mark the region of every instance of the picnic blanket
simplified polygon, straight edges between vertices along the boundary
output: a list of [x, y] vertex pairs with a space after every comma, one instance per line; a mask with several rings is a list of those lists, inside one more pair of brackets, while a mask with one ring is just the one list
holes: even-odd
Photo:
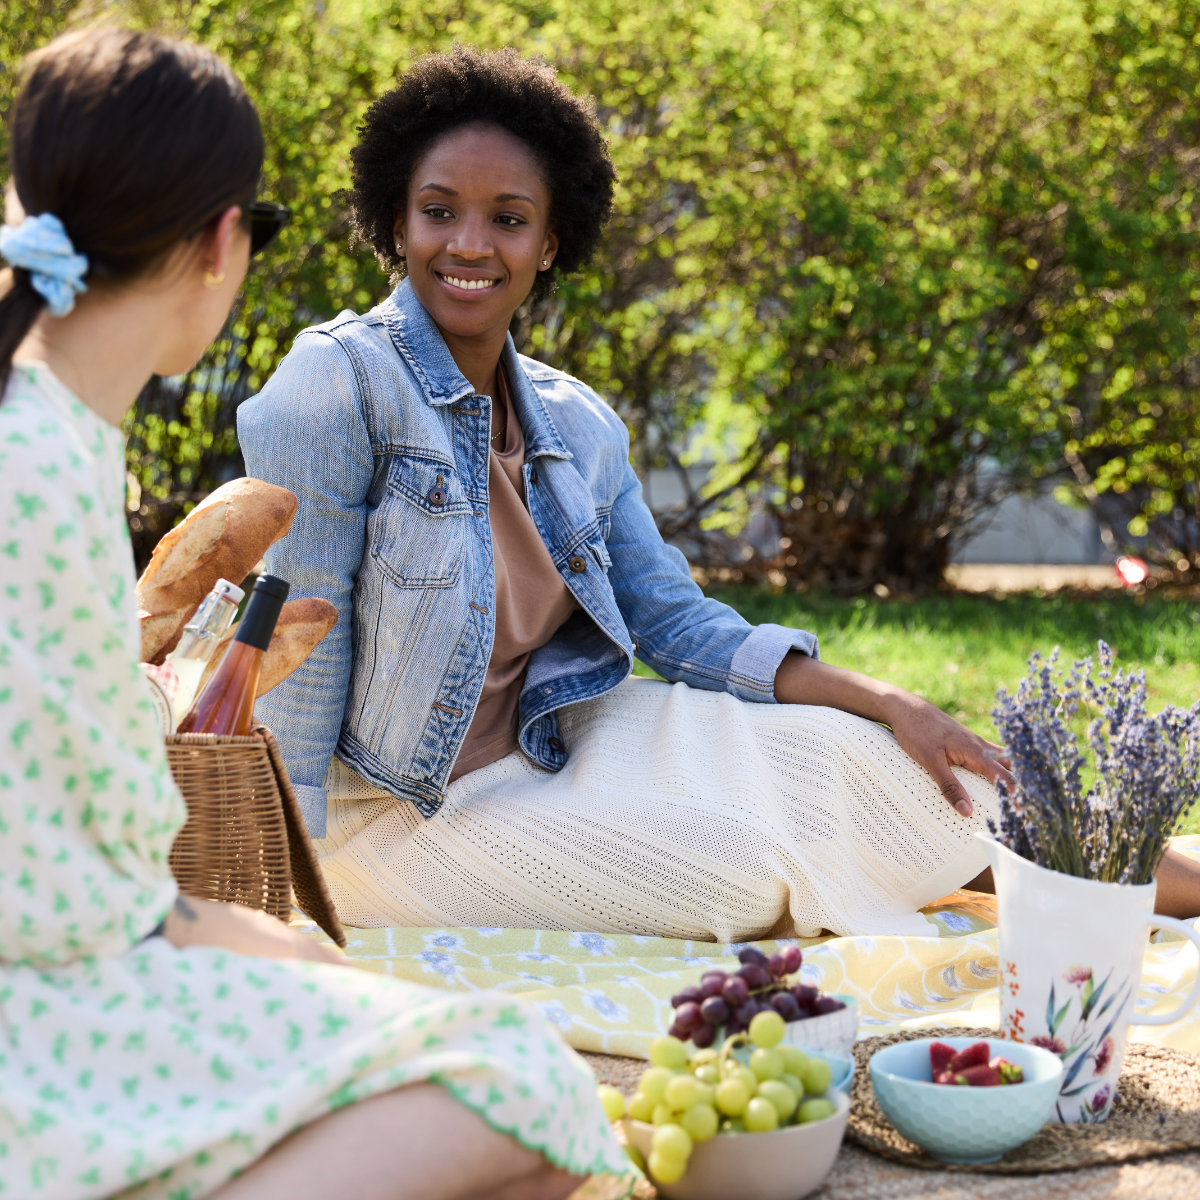
[[[665, 1031], [671, 1020], [670, 996], [712, 966], [733, 970], [741, 945], [586, 932], [461, 928], [405, 928], [347, 929], [347, 953], [361, 966], [403, 979], [463, 991], [491, 989], [517, 995], [543, 1013], [577, 1050], [644, 1058], [649, 1041]], [[798, 944], [805, 955], [800, 978], [825, 992], [849, 994], [859, 998], [862, 1036], [907, 1029], [948, 1025], [998, 1025], [997, 934], [994, 898], [973, 892], [958, 892], [922, 910], [930, 925], [929, 937], [833, 937], [754, 942], [767, 953], [783, 945]], [[1138, 1012], [1167, 1012], [1181, 1002], [1197, 979], [1197, 952], [1177, 934], [1161, 932], [1148, 942]], [[1182, 1020], [1166, 1027], [1131, 1027], [1131, 1038], [1200, 1053], [1200, 1007]], [[1200, 837], [1174, 839], [1176, 847], [1200, 859]], [[299, 921], [312, 936], [325, 939], [314, 924]]]

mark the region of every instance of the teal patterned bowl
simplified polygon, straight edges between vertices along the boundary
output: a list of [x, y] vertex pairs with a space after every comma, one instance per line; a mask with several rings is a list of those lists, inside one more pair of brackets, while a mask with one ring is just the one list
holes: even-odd
[[[870, 1060], [870, 1078], [881, 1109], [898, 1132], [939, 1160], [954, 1163], [989, 1163], [1033, 1137], [1052, 1116], [1064, 1071], [1060, 1058], [1044, 1049], [1010, 1041], [974, 1038], [929, 1038], [895, 1044], [876, 1053]], [[989, 1057], [1002, 1056], [1022, 1068], [1026, 1079], [1020, 1084], [979, 1088], [933, 1084], [928, 1046], [937, 1039], [959, 1050], [982, 1040], [988, 1040]]]

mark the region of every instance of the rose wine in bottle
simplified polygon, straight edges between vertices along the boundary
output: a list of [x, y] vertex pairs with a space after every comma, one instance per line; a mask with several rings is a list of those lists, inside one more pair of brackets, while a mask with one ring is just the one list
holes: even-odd
[[190, 709], [197, 693], [202, 674], [219, 641], [233, 623], [238, 606], [244, 597], [243, 590], [225, 579], [219, 579], [186, 626], [175, 650], [166, 657], [163, 667], [169, 666], [174, 675], [174, 695], [172, 699], [176, 723], [181, 721]]
[[268, 647], [289, 588], [287, 581], [265, 574], [257, 580], [238, 630], [219, 667], [178, 727], [178, 733], [204, 733], [245, 736], [250, 732], [263, 654]]

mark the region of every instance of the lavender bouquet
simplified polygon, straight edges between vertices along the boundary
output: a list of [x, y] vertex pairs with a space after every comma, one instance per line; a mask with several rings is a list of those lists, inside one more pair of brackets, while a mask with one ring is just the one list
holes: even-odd
[[[1012, 851], [1044, 868], [1097, 881], [1136, 885], [1150, 883], [1166, 849], [1166, 841], [1180, 818], [1200, 796], [1200, 701], [1188, 711], [1169, 706], [1154, 717], [1146, 712], [1145, 672], [1112, 674], [1112, 650], [1100, 641], [1098, 676], [1094, 677], [1092, 658], [1075, 663], [1069, 674], [1056, 669], [1058, 650], [1045, 660], [1035, 652], [1015, 696], [1000, 688], [992, 717], [1013, 757], [1014, 795], [1000, 783], [1000, 827], [989, 821], [992, 834]], [[1086, 718], [1086, 732], [1076, 728]]]

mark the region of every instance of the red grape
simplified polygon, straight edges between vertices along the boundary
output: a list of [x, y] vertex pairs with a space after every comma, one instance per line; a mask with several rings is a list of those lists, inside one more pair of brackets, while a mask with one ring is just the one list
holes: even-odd
[[710, 976], [703, 981], [700, 988], [701, 995], [706, 1000], [712, 997], [719, 996], [722, 991], [726, 977], [723, 975], [719, 978]]
[[818, 993], [816, 988], [809, 985], [801, 984], [797, 984], [791, 990], [801, 1008], [804, 1009], [811, 1009], [816, 1002], [818, 997]]
[[782, 991], [775, 994], [771, 999], [771, 1006], [787, 1023], [799, 1019], [801, 1010], [793, 994], [787, 991]]
[[845, 1008], [845, 1004], [831, 996], [822, 996], [818, 998], [813, 1006], [813, 1015], [823, 1015], [841, 1010]]
[[[689, 1002], [677, 1008], [674, 1022], [689, 1033], [703, 1023], [703, 1018], [700, 1005], [694, 1002]], [[683, 1039], [686, 1040], [686, 1032]]]
[[707, 1024], [702, 1024], [691, 1033], [691, 1040], [696, 1047], [702, 1049], [711, 1045], [715, 1039], [716, 1033], [715, 1027]]
[[727, 980], [722, 991], [722, 997], [732, 1008], [736, 1008], [745, 1002], [749, 994], [749, 990], [745, 979], [738, 976], [732, 976]]
[[782, 955], [778, 953], [772, 953], [767, 960], [767, 967], [773, 977], [778, 978], [784, 975], [785, 971], [784, 959]]
[[785, 948], [782, 953], [785, 966], [785, 974], [793, 974], [800, 968], [802, 961], [802, 953], [799, 947], [792, 945]]
[[747, 946], [740, 951], [738, 957], [739, 961], [743, 964], [754, 964], [760, 966], [765, 966], [767, 962], [767, 957], [763, 952], [756, 948], [751, 946]]
[[727, 973], [720, 969], [713, 968], [706, 971], [700, 976], [700, 983], [702, 984], [707, 980], [711, 978], [715, 978], [723, 982], [727, 977]]
[[737, 1021], [747, 1027], [758, 1011], [758, 1006], [754, 1001], [749, 999], [738, 1007], [734, 1015]]
[[689, 986], [682, 989], [673, 996], [670, 1002], [673, 1008], [677, 1008], [684, 1004], [691, 1002], [698, 1002], [703, 998], [699, 986]]
[[679, 1022], [675, 1021], [670, 1026], [668, 1030], [668, 1035], [683, 1041], [687, 1040], [691, 1031], [683, 1029]]
[[772, 981], [771, 973], [765, 967], [750, 963], [739, 971], [739, 975], [743, 978], [751, 990], [768, 986]]
[[714, 996], [705, 1000], [700, 1007], [700, 1011], [705, 1022], [711, 1026], [718, 1027], [724, 1024], [730, 1016], [729, 1006], [719, 997]]

